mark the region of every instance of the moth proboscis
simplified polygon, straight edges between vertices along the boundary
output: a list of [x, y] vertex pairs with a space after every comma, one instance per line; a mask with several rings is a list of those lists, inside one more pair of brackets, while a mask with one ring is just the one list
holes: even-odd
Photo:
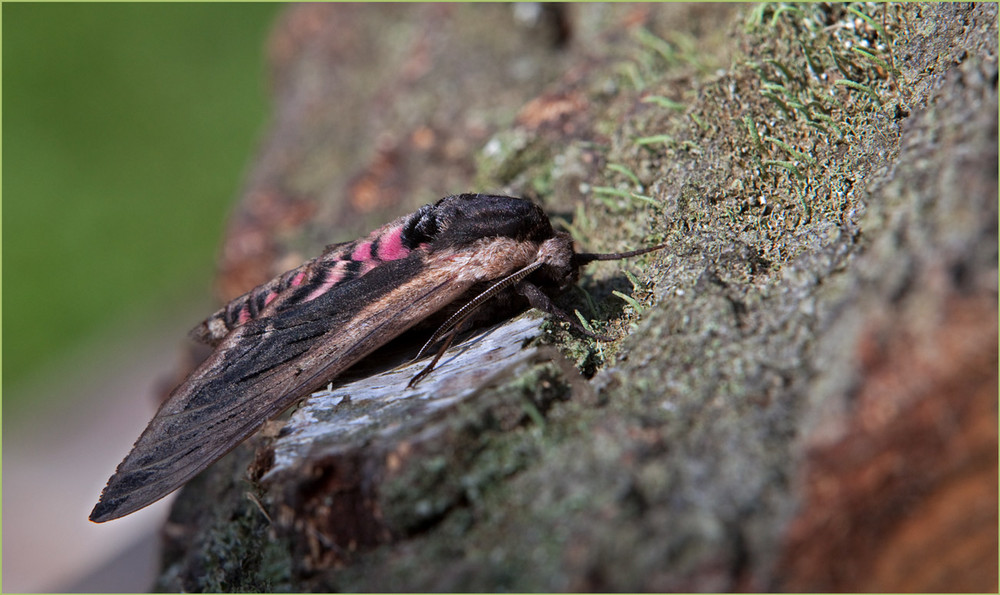
[[663, 245], [617, 254], [576, 253], [568, 233], [555, 231], [541, 208], [527, 200], [506, 196], [464, 194], [447, 197], [391, 222], [357, 241], [329, 246], [323, 254], [231, 301], [191, 332], [193, 337], [214, 347], [213, 353], [173, 390], [110, 479], [89, 519], [101, 523], [139, 510], [174, 491], [303, 397], [320, 389], [352, 365], [417, 324], [444, 316], [445, 320], [421, 351], [421, 355], [439, 341], [444, 343], [431, 363], [411, 381], [411, 385], [430, 372], [444, 351], [465, 326], [531, 305], [592, 336], [553, 303], [552, 298], [578, 280], [580, 268], [591, 261], [626, 258], [657, 250]]

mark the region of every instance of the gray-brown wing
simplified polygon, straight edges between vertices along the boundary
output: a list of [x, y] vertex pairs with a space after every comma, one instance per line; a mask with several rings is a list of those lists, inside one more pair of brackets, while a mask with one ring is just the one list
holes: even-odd
[[263, 423], [322, 386], [351, 365], [466, 292], [472, 283], [428, 273], [417, 258], [409, 258], [382, 265], [368, 274], [299, 306], [262, 316], [232, 331], [203, 364], [173, 391], [109, 481], [89, 519], [100, 522], [118, 518], [146, 506], [169, 494], [254, 433]]

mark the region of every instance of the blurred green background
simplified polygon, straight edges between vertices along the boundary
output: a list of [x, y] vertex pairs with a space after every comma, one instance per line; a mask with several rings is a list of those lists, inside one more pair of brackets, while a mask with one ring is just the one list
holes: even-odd
[[[61, 4], [7, 3], [2, 6], [3, 146], [3, 365], [4, 413], [18, 415], [27, 405], [18, 388], [55, 371], [54, 364], [110, 327], [207, 296], [226, 215], [240, 187], [241, 178], [267, 122], [267, 100], [264, 50], [267, 34], [281, 6], [270, 4]], [[32, 393], [29, 400], [40, 405], [56, 397]], [[176, 329], [179, 343], [188, 328]]]

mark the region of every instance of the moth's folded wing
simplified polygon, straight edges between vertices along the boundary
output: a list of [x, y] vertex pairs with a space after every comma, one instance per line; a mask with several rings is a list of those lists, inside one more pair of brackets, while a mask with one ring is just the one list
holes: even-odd
[[[234, 330], [196, 371], [171, 394], [110, 479], [89, 519], [97, 523], [120, 517], [144, 507], [172, 492], [255, 432], [261, 425], [310, 392], [317, 390], [343, 370], [466, 292], [471, 284], [420, 273], [419, 268], [409, 275], [390, 269], [384, 275], [372, 273], [310, 302], [251, 322]], [[388, 283], [401, 277], [406, 281], [400, 284]]]

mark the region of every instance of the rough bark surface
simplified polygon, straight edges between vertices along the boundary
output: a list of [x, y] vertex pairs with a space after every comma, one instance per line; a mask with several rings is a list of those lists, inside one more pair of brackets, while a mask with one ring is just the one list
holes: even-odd
[[[447, 356], [432, 390], [407, 394], [404, 381], [375, 369], [361, 370], [246, 443], [185, 487], [165, 529], [168, 547], [159, 589], [199, 591], [730, 591], [994, 591], [998, 588], [997, 285], [997, 8], [996, 4], [672, 5], [567, 5], [531, 13], [522, 6], [310, 5], [288, 7], [270, 42], [275, 113], [224, 242], [219, 288], [228, 298], [320, 251], [445, 194], [496, 190], [536, 199], [589, 251], [625, 249], [664, 239], [669, 249], [631, 264], [596, 266], [564, 303], [621, 341], [596, 344], [571, 337], [560, 325], [521, 318], [476, 337]], [[532, 337], [521, 351], [486, 350]]]

